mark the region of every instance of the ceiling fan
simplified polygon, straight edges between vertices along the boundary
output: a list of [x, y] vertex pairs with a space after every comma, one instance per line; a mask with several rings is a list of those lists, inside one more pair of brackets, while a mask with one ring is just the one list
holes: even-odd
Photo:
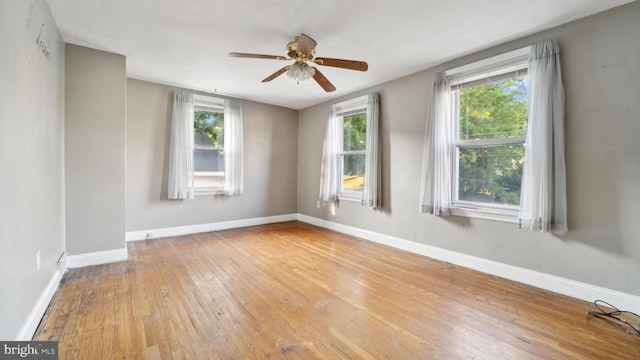
[[286, 48], [288, 57], [273, 55], [267, 55], [244, 53], [229, 53], [230, 57], [252, 58], [282, 60], [294, 60], [293, 64], [285, 66], [263, 80], [261, 82], [268, 82], [285, 73], [299, 82], [312, 78], [327, 92], [331, 92], [336, 90], [335, 86], [314, 66], [309, 65], [309, 63], [314, 63], [318, 65], [328, 66], [361, 71], [367, 71], [368, 67], [367, 62], [332, 58], [315, 57], [317, 42], [305, 34], [301, 34], [292, 41], [287, 44]]

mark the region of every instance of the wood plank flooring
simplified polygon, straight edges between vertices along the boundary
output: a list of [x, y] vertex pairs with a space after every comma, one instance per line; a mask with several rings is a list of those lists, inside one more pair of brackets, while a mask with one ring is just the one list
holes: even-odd
[[34, 340], [58, 340], [60, 359], [640, 359], [640, 338], [626, 333], [602, 320], [586, 315], [593, 308], [591, 304], [298, 222], [291, 222], [247, 228], [129, 243], [130, 261], [69, 270], [35, 334]]

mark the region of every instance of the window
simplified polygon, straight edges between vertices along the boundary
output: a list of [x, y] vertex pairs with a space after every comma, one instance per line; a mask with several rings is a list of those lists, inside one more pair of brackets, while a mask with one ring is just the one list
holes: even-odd
[[224, 102], [220, 100], [196, 95], [194, 98], [194, 148], [193, 152], [194, 182], [194, 190], [196, 194], [201, 194], [218, 193], [223, 191], [225, 185], [224, 130]]
[[564, 92], [561, 76], [558, 42], [546, 40], [537, 44], [444, 72], [437, 73], [434, 77], [430, 108], [426, 123], [419, 211], [437, 216], [457, 215], [512, 222], [524, 229], [564, 234], [567, 230], [566, 174], [564, 152]]
[[456, 215], [477, 216], [479, 212], [496, 216], [504, 215], [515, 220], [518, 212], [524, 163], [524, 149], [528, 112], [528, 79], [526, 58], [521, 56], [506, 63], [502, 62], [494, 66], [485, 62], [479, 71], [450, 77], [453, 135], [451, 194], [452, 213]]
[[339, 114], [342, 138], [341, 150], [338, 154], [340, 157], [340, 163], [342, 179], [340, 193], [344, 195], [356, 195], [360, 196], [364, 186], [366, 138], [366, 109], [359, 109], [347, 113]]
[[360, 202], [362, 206], [373, 207], [381, 207], [381, 150], [379, 144], [379, 94], [372, 93], [363, 96], [331, 105], [328, 112], [323, 150], [319, 199], [324, 202], [335, 202], [341, 199]]
[[174, 92], [173, 102], [169, 156], [168, 191], [166, 196], [170, 199], [193, 199], [195, 194], [224, 194], [230, 196], [242, 195], [244, 190], [243, 179], [243, 125], [242, 104], [240, 100], [230, 99], [222, 99], [183, 92]]

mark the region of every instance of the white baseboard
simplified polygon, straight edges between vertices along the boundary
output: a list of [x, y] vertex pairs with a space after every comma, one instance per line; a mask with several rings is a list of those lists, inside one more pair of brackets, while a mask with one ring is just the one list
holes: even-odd
[[128, 259], [128, 251], [126, 247], [121, 249], [117, 249], [83, 254], [75, 255], [71, 255], [67, 256], [67, 264], [68, 268], [76, 268], [115, 262], [123, 261]]
[[606, 301], [620, 309], [640, 313], [640, 296], [630, 294], [568, 279], [497, 262], [403, 239], [308, 216], [298, 213], [298, 220], [303, 222], [392, 247], [475, 270], [564, 295], [585, 301], [592, 302], [598, 299]]
[[67, 269], [66, 262], [63, 261], [58, 267], [58, 268], [52, 276], [45, 289], [38, 299], [35, 305], [32, 309], [23, 325], [19, 331], [15, 339], [17, 341], [31, 341], [50, 303], [53, 298], [64, 275]]
[[298, 214], [288, 214], [283, 215], [236, 220], [194, 225], [155, 229], [132, 231], [126, 233], [126, 241], [134, 241], [167, 237], [184, 235], [207, 232], [261, 225], [273, 223], [292, 221], [297, 220]]

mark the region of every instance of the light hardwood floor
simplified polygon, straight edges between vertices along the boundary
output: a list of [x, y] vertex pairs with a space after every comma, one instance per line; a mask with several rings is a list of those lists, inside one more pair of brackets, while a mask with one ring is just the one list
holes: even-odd
[[240, 229], [129, 243], [130, 261], [70, 270], [66, 275], [33, 339], [59, 341], [60, 359], [524, 359], [640, 359], [640, 339], [587, 314], [593, 308], [591, 304], [298, 222], [292, 222]]

